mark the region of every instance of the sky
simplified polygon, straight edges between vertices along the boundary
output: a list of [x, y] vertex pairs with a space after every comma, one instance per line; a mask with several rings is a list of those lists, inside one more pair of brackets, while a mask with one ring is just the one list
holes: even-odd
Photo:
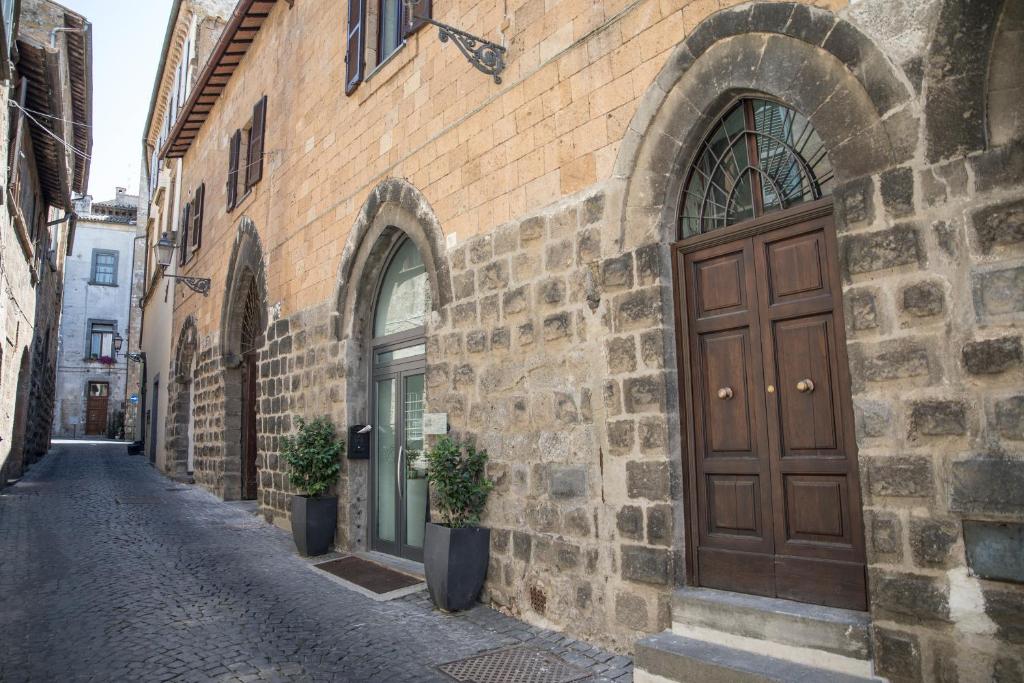
[[63, 5], [87, 18], [93, 25], [93, 146], [88, 192], [97, 200], [113, 199], [116, 187], [126, 187], [131, 195], [138, 192], [140, 177], [141, 141], [172, 0], [57, 0]]

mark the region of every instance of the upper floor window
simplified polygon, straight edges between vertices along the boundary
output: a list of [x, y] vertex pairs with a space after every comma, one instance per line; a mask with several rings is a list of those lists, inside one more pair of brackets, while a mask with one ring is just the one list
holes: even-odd
[[807, 118], [798, 112], [774, 101], [755, 98], [745, 98], [736, 103], [719, 121], [701, 145], [690, 171], [682, 198], [680, 220], [681, 237], [690, 237], [829, 195], [834, 184], [834, 173], [823, 142]]
[[93, 359], [106, 357], [113, 358], [113, 342], [115, 330], [115, 323], [108, 321], [90, 321], [88, 356]]
[[112, 286], [117, 286], [117, 281], [118, 253], [114, 251], [102, 250], [93, 250], [92, 255], [92, 263], [90, 284]]
[[378, 37], [377, 64], [380, 64], [399, 48], [403, 40], [401, 27], [403, 6], [402, 0], [379, 0]]
[[[407, 38], [426, 23], [416, 17], [430, 18], [432, 14], [432, 0], [419, 0], [414, 7], [415, 17], [407, 8], [403, 0], [348, 0], [348, 24], [345, 62], [346, 68], [345, 93], [351, 95], [363, 80], [368, 61], [371, 69], [380, 65], [399, 49]], [[367, 8], [368, 1], [372, 4]]]
[[253, 117], [243, 128], [236, 130], [230, 141], [228, 178], [227, 183], [227, 210], [231, 211], [262, 177], [266, 118], [267, 97], [263, 96], [254, 106]]

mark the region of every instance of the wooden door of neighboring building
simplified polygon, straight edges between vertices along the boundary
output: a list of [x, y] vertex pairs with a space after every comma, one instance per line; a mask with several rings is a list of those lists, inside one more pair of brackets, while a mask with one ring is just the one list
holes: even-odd
[[85, 435], [105, 435], [107, 430], [109, 393], [109, 384], [105, 382], [88, 382], [86, 425]]
[[242, 479], [242, 498], [249, 500], [256, 499], [258, 490], [257, 436], [258, 367], [257, 354], [249, 353], [244, 356], [243, 398]]
[[830, 210], [800, 211], [795, 225], [776, 216], [676, 244], [679, 316], [687, 357], [688, 391], [683, 399], [691, 406], [689, 477], [690, 506], [696, 552], [691, 568], [702, 586], [854, 609], [866, 609], [865, 561], [860, 497], [835, 234]]

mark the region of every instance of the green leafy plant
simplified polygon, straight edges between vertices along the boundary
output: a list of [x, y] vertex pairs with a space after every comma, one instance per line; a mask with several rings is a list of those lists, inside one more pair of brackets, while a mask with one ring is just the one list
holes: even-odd
[[315, 497], [324, 494], [340, 477], [340, 458], [345, 448], [344, 440], [339, 439], [332, 423], [325, 417], [319, 417], [308, 422], [301, 418], [297, 418], [298, 434], [283, 438], [282, 456], [289, 466], [288, 478], [292, 485], [309, 496]]
[[447, 437], [443, 437], [426, 453], [428, 478], [433, 490], [432, 500], [440, 512], [443, 525], [454, 528], [476, 526], [479, 522], [489, 493], [494, 485], [485, 475], [485, 468], [488, 456], [485, 450], [478, 451], [471, 443], [458, 443]]

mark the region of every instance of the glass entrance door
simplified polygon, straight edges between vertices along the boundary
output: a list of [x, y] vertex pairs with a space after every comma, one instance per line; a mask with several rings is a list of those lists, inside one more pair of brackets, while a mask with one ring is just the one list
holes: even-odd
[[375, 411], [372, 468], [373, 513], [371, 545], [372, 549], [418, 561], [422, 561], [422, 546], [428, 507], [422, 427], [425, 385], [423, 345], [418, 344], [398, 350], [379, 350], [375, 353], [374, 390], [373, 406]]

